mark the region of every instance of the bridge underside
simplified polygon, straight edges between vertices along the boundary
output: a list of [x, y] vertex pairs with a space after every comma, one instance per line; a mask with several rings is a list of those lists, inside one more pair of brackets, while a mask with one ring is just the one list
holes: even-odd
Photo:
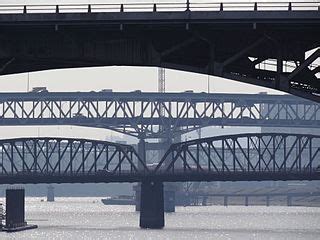
[[57, 174], [53, 175], [47, 174], [24, 174], [2, 175], [0, 177], [0, 184], [39, 184], [43, 183], [47, 184], [51, 183], [55, 183], [59, 184], [64, 183], [121, 183], [150, 182], [196, 182], [229, 181], [301, 181], [307, 181], [320, 180], [320, 173], [306, 171], [305, 173], [298, 172], [296, 173], [272, 173], [268, 172], [234, 173], [225, 173], [221, 174], [213, 173], [204, 174], [204, 173], [159, 174], [159, 175], [139, 173], [135, 174], [119, 174], [107, 176], [104, 176], [98, 173], [92, 174]]
[[[320, 19], [318, 11], [312, 11], [234, 12], [207, 12], [108, 13], [76, 13], [8, 14], [0, 15], [0, 29], [2, 33], [0, 40], [0, 74], [8, 74], [52, 69], [82, 67], [121, 65], [128, 66], [160, 66], [168, 68], [212, 75], [279, 90], [315, 100], [320, 102], [320, 82], [317, 76], [320, 68], [310, 66], [319, 57], [320, 49], [306, 56], [306, 52], [318, 48], [320, 40], [316, 36], [320, 36]], [[288, 70], [285, 66], [286, 62], [293, 64]], [[268, 61], [272, 60], [274, 64], [268, 65]]]

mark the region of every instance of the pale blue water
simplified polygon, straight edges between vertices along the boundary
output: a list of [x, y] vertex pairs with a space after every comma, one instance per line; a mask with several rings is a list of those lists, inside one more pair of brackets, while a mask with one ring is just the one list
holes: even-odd
[[28, 222], [39, 225], [38, 229], [10, 234], [1, 232], [0, 239], [79, 239], [203, 239], [288, 239], [292, 240], [299, 239], [320, 239], [320, 208], [294, 207], [257, 207], [234, 206], [226, 207], [222, 206], [202, 207], [178, 207], [176, 213], [165, 215], [166, 225], [163, 230], [140, 230], [139, 225], [139, 214], [135, 212], [133, 206], [107, 206], [102, 204], [99, 198], [57, 198], [55, 203], [40, 202], [40, 198], [26, 198], [26, 213]]

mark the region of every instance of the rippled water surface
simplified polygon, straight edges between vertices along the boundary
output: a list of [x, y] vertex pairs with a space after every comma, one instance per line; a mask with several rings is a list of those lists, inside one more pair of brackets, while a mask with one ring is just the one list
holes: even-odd
[[107, 206], [102, 204], [99, 198], [57, 198], [55, 203], [40, 202], [40, 198], [27, 198], [26, 208], [27, 222], [40, 225], [38, 229], [10, 234], [0, 232], [0, 239], [118, 239], [291, 239], [320, 239], [320, 208], [294, 207], [253, 207], [235, 206], [225, 207], [221, 206], [199, 207], [178, 207], [176, 213], [165, 215], [166, 227], [162, 230], [139, 230], [139, 214], [135, 212], [133, 206]]

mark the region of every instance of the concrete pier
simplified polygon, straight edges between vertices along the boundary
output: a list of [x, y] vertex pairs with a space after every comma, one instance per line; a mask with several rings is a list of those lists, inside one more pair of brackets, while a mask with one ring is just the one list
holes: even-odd
[[287, 198], [287, 206], [292, 206], [292, 196], [288, 195]]
[[270, 196], [268, 194], [266, 197], [266, 206], [270, 206]]
[[166, 190], [166, 186], [165, 188], [164, 195], [164, 211], [168, 213], [176, 212], [175, 211], [175, 191], [173, 190]]
[[249, 204], [249, 196], [245, 196], [245, 206], [248, 206]]
[[[142, 135], [141, 137], [140, 135], [139, 140], [137, 147], [138, 154], [142, 161], [146, 164], [146, 144], [145, 139]], [[137, 185], [133, 186], [133, 190], [135, 193], [135, 211], [140, 211], [141, 199], [140, 200], [141, 192], [141, 185], [139, 182]], [[140, 162], [138, 164], [138, 169], [141, 170], [144, 168]]]
[[224, 206], [228, 206], [228, 196], [224, 196]]
[[202, 198], [202, 206], [207, 206], [207, 202], [208, 198], [209, 197], [205, 196]]
[[141, 194], [140, 217], [140, 227], [143, 228], [160, 229], [164, 227], [164, 204], [163, 183], [161, 182], [142, 182], [141, 187]]
[[135, 193], [135, 211], [140, 211], [140, 207], [141, 201], [140, 196], [141, 198], [141, 185], [139, 182], [138, 184], [133, 186], [133, 189]]
[[54, 202], [54, 187], [50, 185], [47, 187], [47, 202]]
[[3, 231], [12, 232], [20, 231], [30, 229], [37, 228], [37, 225], [27, 225], [27, 223], [25, 220], [25, 190], [23, 189], [7, 189], [6, 192], [6, 223], [4, 229], [3, 227]]

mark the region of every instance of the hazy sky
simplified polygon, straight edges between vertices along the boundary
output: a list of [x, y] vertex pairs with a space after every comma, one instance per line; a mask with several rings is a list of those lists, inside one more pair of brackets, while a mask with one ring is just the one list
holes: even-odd
[[[102, 89], [113, 89], [113, 91], [130, 91], [140, 89], [143, 91], [157, 91], [157, 68], [137, 67], [100, 67], [98, 68], [68, 69], [62, 70], [54, 70], [38, 72], [33, 72], [29, 74], [29, 90], [34, 87], [45, 86], [50, 91], [98, 91]], [[65, 136], [86, 137], [104, 139], [111, 134], [107, 131], [99, 129], [90, 129], [84, 130], [78, 127], [61, 127], [1, 127], [1, 138], [24, 136]], [[179, 92], [187, 90], [192, 90], [196, 92], [208, 91], [208, 76], [204, 75], [171, 70], [166, 70], [166, 91], [171, 92]], [[277, 91], [224, 79], [215, 77], [210, 77], [210, 92], [237, 93], [250, 93], [267, 92], [270, 94], [283, 94]], [[0, 78], [0, 92], [10, 92], [17, 91], [24, 92], [28, 91], [27, 86], [28, 73], [2, 76]], [[68, 3], [83, 2], [87, 3], [100, 2], [130, 2], [129, 0], [123, 1], [110, 1], [82, 0], [73, 1], [57, 0], [53, 1], [43, 0], [0, 0], [1, 5], [19, 3], [19, 4], [48, 3], [53, 4], [70, 2]], [[225, 130], [221, 129], [218, 133], [223, 134], [223, 131], [230, 132], [230, 129], [226, 128]], [[258, 130], [254, 127], [252, 131]], [[160, 1], [149, 1], [152, 2], [162, 2]], [[248, 129], [242, 129], [243, 132]], [[118, 134], [113, 133], [114, 136]]]

